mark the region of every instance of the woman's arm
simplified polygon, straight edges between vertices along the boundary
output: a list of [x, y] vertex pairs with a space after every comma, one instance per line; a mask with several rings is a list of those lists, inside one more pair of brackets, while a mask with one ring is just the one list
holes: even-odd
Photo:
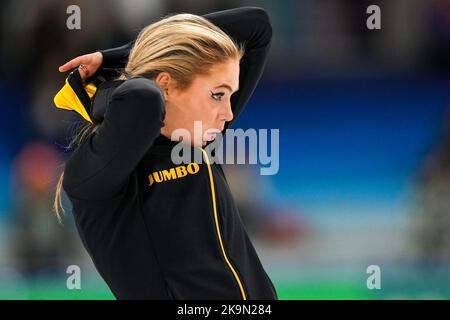
[[[272, 35], [272, 29], [269, 17], [267, 13], [264, 9], [255, 7], [243, 7], [210, 13], [202, 16], [220, 28], [238, 43], [245, 42], [245, 53], [241, 61], [240, 67], [239, 90], [232, 96], [231, 101], [235, 120], [242, 110], [255, 89], [264, 69], [271, 43]], [[103, 67], [112, 68], [123, 68], [126, 64], [130, 50], [134, 41], [120, 47], [100, 51], [103, 56]]]
[[107, 68], [124, 68], [127, 62], [130, 51], [134, 43], [134, 39], [133, 41], [119, 47], [108, 49], [98, 51], [103, 54], [103, 58], [102, 67]]
[[156, 82], [143, 78], [135, 78], [123, 82], [113, 92], [103, 121], [97, 131], [93, 134], [76, 149], [66, 164], [63, 182], [63, 187], [67, 194], [75, 198], [85, 200], [102, 200], [111, 198], [119, 194], [131, 173], [159, 135], [163, 123], [165, 112], [165, 103], [163, 94]]

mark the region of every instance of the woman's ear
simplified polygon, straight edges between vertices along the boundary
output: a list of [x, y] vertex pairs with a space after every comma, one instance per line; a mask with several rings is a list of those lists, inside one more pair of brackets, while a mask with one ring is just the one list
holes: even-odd
[[166, 102], [169, 98], [169, 92], [170, 86], [173, 81], [172, 78], [169, 73], [165, 72], [161, 72], [156, 76], [155, 81], [157, 82], [164, 94]]

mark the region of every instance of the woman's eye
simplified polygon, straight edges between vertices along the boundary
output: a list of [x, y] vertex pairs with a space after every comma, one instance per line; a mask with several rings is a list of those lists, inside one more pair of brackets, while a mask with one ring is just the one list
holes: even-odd
[[221, 101], [221, 100], [224, 95], [224, 93], [223, 92], [215, 93], [211, 92], [211, 95], [214, 100]]

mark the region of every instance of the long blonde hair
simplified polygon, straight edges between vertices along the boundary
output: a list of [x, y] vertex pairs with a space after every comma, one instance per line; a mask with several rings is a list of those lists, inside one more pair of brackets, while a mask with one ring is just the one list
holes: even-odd
[[[194, 14], [182, 13], [168, 16], [144, 28], [139, 34], [130, 52], [128, 62], [120, 79], [141, 76], [152, 80], [161, 72], [168, 72], [174, 79], [177, 87], [181, 90], [187, 88], [193, 81], [196, 76], [208, 74], [209, 70], [214, 64], [221, 63], [231, 60], [240, 60], [244, 54], [244, 44], [239, 44], [235, 42], [223, 31], [205, 18]], [[60, 176], [57, 184], [53, 208], [58, 219], [61, 223], [64, 210], [61, 194], [64, 175], [64, 170]], [[69, 147], [78, 147], [95, 132], [98, 126], [88, 123], [74, 137]]]

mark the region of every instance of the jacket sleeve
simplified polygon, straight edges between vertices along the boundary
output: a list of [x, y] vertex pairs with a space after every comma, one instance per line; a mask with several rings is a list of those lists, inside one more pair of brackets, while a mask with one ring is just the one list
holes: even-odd
[[118, 194], [139, 162], [159, 135], [165, 115], [165, 103], [163, 94], [159, 87], [154, 81], [143, 78], [134, 78], [124, 82], [116, 88], [112, 94], [104, 119], [96, 131], [92, 134], [75, 150], [66, 164], [63, 182], [63, 188], [69, 196], [83, 200], [99, 200], [112, 198]]
[[130, 51], [134, 43], [134, 40], [126, 44], [119, 47], [108, 49], [100, 50], [98, 51], [102, 53], [103, 57], [102, 68], [124, 68], [126, 65]]
[[[226, 33], [236, 42], [245, 44], [245, 53], [240, 64], [239, 90], [231, 96], [231, 101], [234, 119], [240, 114], [256, 87], [258, 82], [261, 77], [265, 67], [272, 39], [272, 26], [268, 14], [264, 9], [256, 7], [240, 7], [206, 14], [202, 16], [222, 29]], [[123, 68], [126, 63], [130, 49], [134, 42], [133, 41], [121, 47], [101, 51], [104, 58], [103, 66], [113, 68]], [[226, 128], [231, 124], [228, 122]]]

